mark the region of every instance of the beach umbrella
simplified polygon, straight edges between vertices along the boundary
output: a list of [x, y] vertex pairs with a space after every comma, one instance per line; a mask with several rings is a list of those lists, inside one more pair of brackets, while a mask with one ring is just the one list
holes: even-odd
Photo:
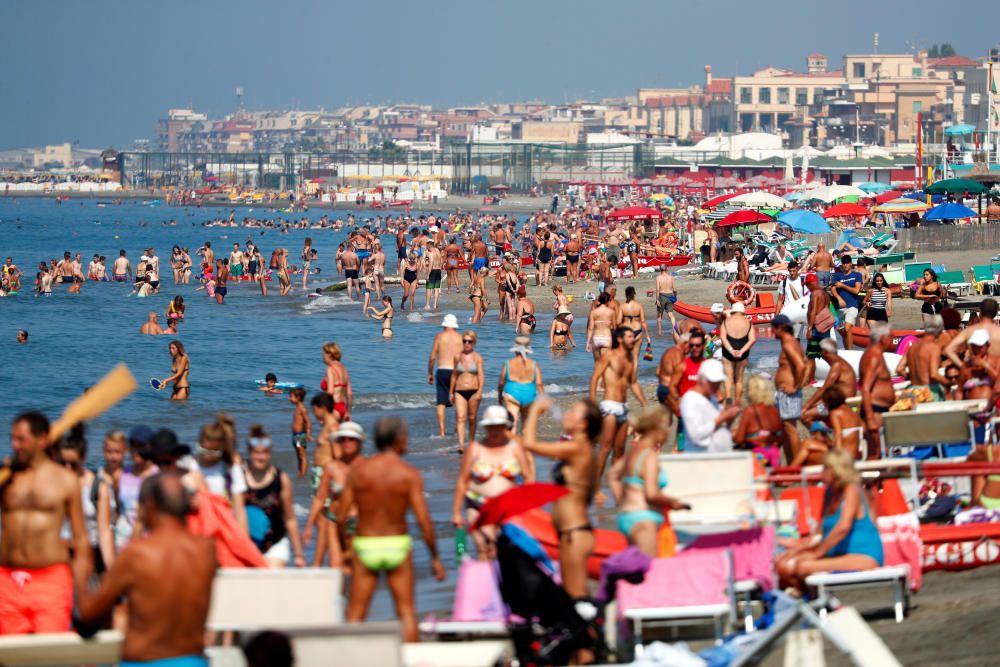
[[783, 197], [790, 202], [797, 202], [801, 200], [806, 196], [805, 193], [796, 191], [786, 193]]
[[902, 214], [927, 211], [931, 207], [925, 203], [904, 197], [883, 203], [873, 208], [873, 212]]
[[975, 195], [987, 193], [988, 188], [979, 182], [967, 179], [956, 178], [938, 181], [924, 189], [924, 192], [931, 194], [957, 194], [966, 193]]
[[712, 198], [703, 203], [701, 207], [708, 209], [712, 209], [717, 207], [721, 204], [741, 194], [745, 194], [745, 190], [740, 192], [720, 195]]
[[565, 486], [549, 483], [527, 483], [515, 487], [487, 501], [479, 510], [479, 516], [473, 526], [474, 530], [489, 525], [495, 525], [529, 511], [543, 506], [568, 494], [569, 490]]
[[729, 200], [729, 204], [741, 204], [745, 207], [750, 208], [772, 208], [783, 209], [788, 208], [792, 205], [789, 201], [771, 193], [762, 192], [751, 192], [738, 195]]
[[378, 186], [384, 188], [394, 188], [399, 186], [399, 182], [391, 179], [386, 179], [388, 180], [383, 180], [378, 183]]
[[611, 212], [606, 215], [606, 220], [659, 220], [663, 215], [656, 209], [635, 206], [616, 210]]
[[857, 184], [857, 188], [869, 194], [880, 194], [890, 189], [890, 186], [886, 184], [878, 182], [865, 182]]
[[506, 191], [511, 189], [510, 186], [503, 184], [499, 184], [495, 185], [489, 187], [490, 190], [502, 191]]
[[741, 225], [759, 224], [765, 222], [773, 222], [773, 218], [756, 210], [750, 209], [742, 209], [730, 213], [716, 223], [716, 227], [725, 227]]
[[924, 215], [924, 220], [956, 220], [974, 217], [978, 214], [971, 209], [963, 205], [951, 202], [947, 202], [934, 207]]
[[958, 125], [954, 125], [949, 127], [944, 130], [944, 134], [948, 136], [957, 136], [975, 133], [976, 126], [968, 124], [960, 124]]
[[898, 198], [902, 196], [902, 193], [896, 190], [888, 190], [881, 193], [876, 196], [875, 199], [876, 204], [881, 204]]
[[818, 188], [808, 193], [808, 198], [823, 201], [828, 203], [847, 196], [856, 196], [860, 198], [868, 196], [863, 190], [853, 186], [836, 184]]
[[313, 178], [315, 179], [310, 179], [309, 183], [317, 184], [321, 184], [326, 183], [326, 179], [324, 178]]
[[788, 227], [794, 231], [803, 233], [812, 234], [828, 233], [832, 230], [829, 225], [823, 217], [816, 213], [808, 210], [800, 209], [795, 209], [778, 214], [777, 222]]
[[826, 209], [822, 217], [826, 219], [840, 217], [864, 216], [870, 213], [869, 209], [856, 203], [841, 203]]

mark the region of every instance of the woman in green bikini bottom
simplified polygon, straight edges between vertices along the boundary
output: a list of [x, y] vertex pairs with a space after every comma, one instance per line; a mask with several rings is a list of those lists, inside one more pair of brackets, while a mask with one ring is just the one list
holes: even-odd
[[[350, 589], [346, 617], [348, 622], [364, 621], [381, 572], [386, 572], [387, 583], [393, 596], [402, 627], [404, 641], [413, 642], [418, 640], [418, 629], [414, 605], [413, 565], [410, 555], [412, 542], [407, 530], [406, 513], [412, 509], [430, 553], [433, 576], [439, 581], [445, 579], [445, 571], [437, 553], [433, 527], [424, 494], [422, 478], [418, 470], [401, 460], [407, 449], [408, 431], [405, 421], [397, 416], [379, 418], [374, 427], [374, 440], [377, 453], [353, 466], [347, 477], [337, 510], [337, 517], [346, 517], [357, 511], [357, 525], [352, 544], [356, 558], [352, 559]], [[343, 540], [347, 526], [337, 523]]]

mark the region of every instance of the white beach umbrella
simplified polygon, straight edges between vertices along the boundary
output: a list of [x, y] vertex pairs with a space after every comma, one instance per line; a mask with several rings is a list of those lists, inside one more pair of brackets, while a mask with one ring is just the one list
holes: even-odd
[[742, 205], [748, 208], [771, 208], [782, 209], [790, 207], [792, 204], [788, 200], [771, 193], [761, 191], [759, 192], [752, 192], [739, 195], [730, 199], [728, 203]]
[[809, 198], [823, 201], [829, 203], [846, 196], [854, 196], [862, 198], [869, 197], [868, 193], [856, 187], [847, 185], [836, 185], [836, 184], [818, 188], [809, 193]]

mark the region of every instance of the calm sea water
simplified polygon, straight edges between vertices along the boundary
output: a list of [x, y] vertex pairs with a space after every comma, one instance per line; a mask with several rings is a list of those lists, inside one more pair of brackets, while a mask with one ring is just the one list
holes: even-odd
[[[164, 267], [174, 244], [195, 249], [210, 240], [218, 256], [251, 237], [267, 258], [274, 247], [286, 247], [294, 259], [307, 235], [312, 237], [325, 278], [315, 286], [332, 280], [334, 251], [346, 232], [311, 230], [274, 231], [237, 228], [204, 228], [200, 223], [229, 213], [223, 209], [169, 208], [140, 201], [102, 208], [93, 200], [57, 202], [45, 199], [0, 199], [0, 262], [10, 255], [26, 275], [21, 294], [0, 300], [0, 423], [5, 427], [18, 412], [36, 408], [55, 418], [66, 404], [118, 362], [125, 362], [140, 381], [140, 390], [90, 424], [91, 463], [99, 464], [101, 435], [109, 429], [127, 430], [138, 423], [174, 429], [186, 443], [195, 443], [198, 429], [220, 411], [234, 416], [242, 443], [250, 423], [261, 422], [276, 441], [276, 463], [287, 472], [296, 469], [290, 438], [291, 407], [284, 396], [267, 396], [256, 390], [255, 381], [271, 371], [284, 381], [303, 382], [312, 394], [325, 373], [320, 349], [325, 342], [339, 342], [353, 383], [355, 398], [354, 418], [369, 430], [376, 417], [391, 412], [408, 418], [411, 434], [409, 461], [423, 471], [442, 554], [454, 577], [450, 505], [459, 461], [453, 439], [436, 439], [433, 388], [426, 384], [426, 363], [433, 337], [440, 329], [440, 315], [398, 314], [393, 324], [395, 339], [383, 341], [378, 322], [363, 319], [359, 305], [341, 294], [308, 300], [300, 288], [285, 298], [273, 293], [262, 299], [257, 288], [233, 283], [222, 307], [191, 286], [172, 286], [172, 274], [163, 272], [160, 295], [145, 299], [130, 298], [131, 285], [87, 282], [76, 296], [57, 286], [50, 298], [34, 298], [30, 288], [38, 261], [61, 258], [63, 251], [83, 253], [84, 270], [94, 252], [107, 256], [109, 267], [122, 248], [135, 265], [144, 248], [154, 245]], [[181, 405], [148, 387], [147, 379], [169, 374], [168, 336], [141, 336], [137, 331], [151, 309], [163, 315], [169, 298], [181, 293], [188, 307], [180, 336], [191, 359], [191, 400]], [[548, 392], [563, 393], [585, 390], [592, 368], [591, 356], [582, 349], [583, 329], [577, 325], [578, 350], [563, 357], [550, 356], [540, 334], [536, 348]], [[511, 327], [491, 320], [476, 327], [487, 371], [487, 403], [496, 398], [495, 382], [513, 339]], [[430, 579], [426, 549], [415, 547], [420, 612], [449, 610], [453, 578], [440, 584]], [[757, 366], [775, 366], [773, 341], [764, 341], [755, 349]], [[454, 312], [464, 327], [471, 317], [468, 300], [461, 296], [441, 312]], [[539, 332], [548, 332], [552, 310], [547, 296], [538, 303]], [[308, 483], [296, 480], [295, 499], [301, 515], [308, 509]], [[375, 618], [392, 615], [387, 595], [382, 590], [372, 606]], [[302, 216], [257, 209], [246, 215], [294, 220]], [[654, 381], [655, 362], [644, 362], [639, 374], [642, 382]], [[14, 341], [18, 328], [30, 331], [30, 344], [21, 346]], [[10, 452], [8, 438], [0, 438], [0, 453]], [[398, 307], [402, 290], [389, 288]], [[395, 243], [387, 236], [383, 241], [389, 255]], [[418, 306], [423, 304], [422, 290], [418, 290]]]

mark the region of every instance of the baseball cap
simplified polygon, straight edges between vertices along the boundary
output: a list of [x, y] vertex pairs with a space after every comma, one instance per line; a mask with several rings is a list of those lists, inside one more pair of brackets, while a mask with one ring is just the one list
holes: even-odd
[[983, 346], [989, 344], [990, 340], [989, 332], [983, 328], [976, 328], [970, 335], [968, 341], [969, 345], [978, 346]]
[[818, 420], [813, 422], [810, 428], [810, 433], [817, 433], [824, 432], [829, 433], [833, 431], [823, 422]]
[[737, 302], [731, 305], [731, 312], [741, 313], [745, 313], [745, 305], [741, 302]]
[[458, 329], [459, 327], [457, 319], [454, 314], [448, 313], [443, 318], [441, 327], [446, 328]]
[[721, 362], [715, 359], [707, 359], [701, 363], [698, 372], [698, 377], [713, 383], [724, 382], [726, 379], [725, 371]]
[[152, 440], [154, 435], [152, 429], [144, 425], [139, 425], [132, 428], [128, 437], [130, 446], [138, 448], [141, 447], [148, 447]]
[[710, 308], [710, 312], [714, 314], [717, 313], [721, 313], [726, 309], [722, 303], [717, 302], [712, 304]]
[[792, 322], [789, 317], [783, 314], [778, 314], [772, 319], [771, 324], [773, 326], [791, 326]]
[[365, 434], [363, 429], [360, 424], [352, 421], [348, 421], [342, 423], [337, 431], [333, 435], [333, 439], [336, 440], [343, 438], [351, 438], [361, 441], [365, 441]]
[[190, 447], [180, 443], [176, 433], [168, 429], [161, 429], [154, 434], [151, 440], [148, 455], [144, 456], [150, 460], [156, 461], [169, 456], [174, 456], [178, 457], [190, 454]]
[[811, 284], [818, 284], [818, 277], [814, 274], [810, 274], [805, 277], [804, 283], [808, 285]]
[[506, 426], [510, 424], [510, 418], [507, 409], [499, 405], [492, 405], [485, 409], [482, 417], [479, 422], [479, 425], [484, 427], [489, 426]]

